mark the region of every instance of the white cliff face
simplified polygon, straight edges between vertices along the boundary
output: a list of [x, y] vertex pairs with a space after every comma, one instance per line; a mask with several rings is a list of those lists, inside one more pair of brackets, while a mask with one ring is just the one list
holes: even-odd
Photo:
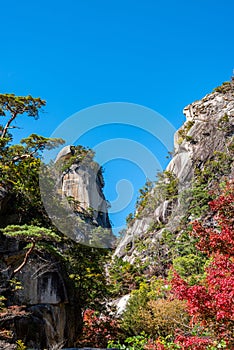
[[131, 251], [135, 250], [134, 249], [135, 238], [139, 238], [145, 232], [146, 232], [149, 227], [151, 222], [152, 222], [152, 218], [148, 217], [140, 220], [136, 219], [132, 227], [129, 228], [121, 241], [118, 245], [113, 255], [113, 256], [122, 257], [124, 256], [124, 260], [128, 260], [126, 253], [126, 248], [129, 244], [131, 245], [130, 249], [127, 250]]
[[86, 167], [80, 167], [79, 165], [73, 164], [70, 168], [68, 172], [63, 176], [62, 183], [62, 193], [67, 197], [71, 196], [80, 203], [81, 207], [85, 209], [92, 208], [97, 211], [107, 212], [107, 208], [105, 199], [101, 189], [100, 184], [97, 180], [97, 176], [93, 170]]
[[[205, 162], [211, 155], [215, 151], [224, 151], [227, 137], [222, 127], [222, 120], [226, 115], [229, 119], [230, 125], [233, 123], [234, 109], [233, 91], [225, 92], [225, 95], [216, 92], [206, 95], [204, 98], [189, 105], [184, 108], [183, 112], [186, 118], [186, 122], [182, 127], [175, 135], [174, 145], [175, 147], [175, 155], [167, 167], [167, 170], [171, 171], [179, 178], [181, 185], [192, 180], [194, 162], [198, 160]], [[182, 137], [179, 134], [182, 129], [185, 129], [186, 136], [182, 141]], [[186, 125], [191, 125], [188, 127], [186, 132]]]
[[130, 294], [126, 294], [128, 295], [125, 295], [117, 300], [116, 305], [116, 314], [117, 316], [121, 316], [125, 310], [128, 302], [130, 298]]
[[[212, 159], [215, 152], [222, 152], [229, 154], [229, 147], [233, 141], [234, 123], [234, 79], [218, 91], [207, 95], [202, 99], [185, 107], [183, 111], [186, 117], [186, 121], [179, 131], [176, 132], [174, 140], [174, 156], [165, 170], [175, 175], [178, 180], [178, 194], [182, 193], [191, 186], [191, 182], [194, 176], [195, 166], [202, 170], [207, 160]], [[180, 198], [175, 201], [167, 199], [147, 211], [147, 216], [139, 219], [135, 219], [133, 225], [128, 227], [125, 235], [120, 242], [116, 249], [114, 256], [122, 257], [123, 259], [133, 263], [136, 257], [140, 258], [144, 260], [147, 256], [153, 255], [157, 247], [157, 238], [161, 236], [164, 230], [167, 229], [173, 232], [176, 228], [186, 210]], [[144, 242], [146, 249], [140, 252], [135, 247], [135, 241], [140, 241]], [[155, 223], [163, 224], [165, 228], [160, 228], [149, 230], [150, 225]], [[234, 177], [234, 166], [232, 166], [230, 177]]]
[[[111, 227], [108, 215], [108, 204], [104, 196], [102, 189], [104, 185], [102, 176], [100, 172], [96, 171], [96, 167], [93, 168], [87, 164], [81, 162], [77, 161], [71, 165], [62, 175], [60, 184], [61, 184], [62, 197], [68, 197], [73, 198], [77, 205], [76, 210], [85, 213], [89, 215], [93, 218], [93, 223], [100, 226], [107, 228]], [[67, 160], [72, 157], [71, 146], [67, 146], [59, 152], [55, 162]]]

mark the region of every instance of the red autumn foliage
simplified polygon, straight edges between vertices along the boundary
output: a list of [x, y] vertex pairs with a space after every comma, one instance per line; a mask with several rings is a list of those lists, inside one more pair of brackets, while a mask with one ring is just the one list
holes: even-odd
[[188, 337], [180, 335], [176, 337], [175, 342], [175, 343], [179, 344], [182, 348], [182, 349], [200, 350], [206, 350], [209, 345], [211, 346], [213, 342], [209, 339], [207, 338], [203, 338], [203, 339], [196, 336], [192, 336]]
[[[174, 273], [174, 277], [172, 281], [172, 289], [175, 296], [182, 300], [187, 300], [188, 310], [193, 317], [193, 321], [197, 324], [203, 325], [210, 332], [212, 339], [225, 340], [229, 346], [234, 346], [234, 336], [233, 332], [234, 326], [234, 190], [234, 183], [229, 183], [221, 195], [215, 200], [210, 203], [210, 208], [215, 212], [213, 227], [208, 226], [199, 222], [194, 222], [192, 235], [198, 238], [197, 248], [205, 253], [211, 258], [211, 262], [206, 269], [206, 277], [204, 282], [190, 287], [177, 273]], [[212, 341], [209, 339], [180, 336], [175, 339], [184, 349], [194, 348], [199, 339], [201, 346], [195, 349], [205, 349], [205, 341]], [[204, 339], [204, 345], [201, 344]]]
[[119, 329], [117, 321], [113, 319], [109, 316], [103, 315], [99, 315], [93, 310], [88, 309], [84, 311], [83, 320], [84, 323], [82, 337], [78, 340], [76, 345], [80, 347], [89, 347], [106, 348], [109, 340], [113, 340], [118, 337]]
[[172, 346], [172, 343], [166, 343], [159, 339], [155, 341], [151, 339], [150, 339], [144, 347], [144, 350], [164, 350], [175, 349], [175, 344], [179, 345], [181, 350], [207, 350], [207, 347], [213, 345], [213, 343], [210, 339], [206, 338], [200, 338], [196, 336], [186, 337], [188, 336], [178, 335], [175, 340]]

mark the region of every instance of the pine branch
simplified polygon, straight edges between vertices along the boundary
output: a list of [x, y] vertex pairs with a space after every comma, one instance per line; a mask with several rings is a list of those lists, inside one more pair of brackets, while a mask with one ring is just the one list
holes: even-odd
[[29, 256], [32, 252], [35, 247], [35, 242], [33, 242], [32, 245], [25, 255], [23, 262], [13, 271], [13, 275], [14, 275], [22, 269], [26, 264], [29, 258]]

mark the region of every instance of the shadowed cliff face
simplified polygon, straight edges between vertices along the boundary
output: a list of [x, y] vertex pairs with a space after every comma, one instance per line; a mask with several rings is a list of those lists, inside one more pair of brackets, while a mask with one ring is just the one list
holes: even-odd
[[56, 344], [66, 342], [69, 346], [73, 345], [81, 329], [82, 318], [81, 313], [81, 305], [78, 298], [78, 294], [72, 288], [65, 270], [60, 261], [54, 257], [46, 253], [34, 253], [24, 267], [16, 276], [21, 288], [13, 292], [8, 292], [8, 282], [11, 278], [12, 274], [12, 267], [18, 265], [25, 253], [22, 249], [22, 244], [15, 239], [11, 239], [1, 236], [0, 238], [1, 244], [0, 249], [1, 259], [0, 263], [1, 273], [1, 278], [0, 283], [1, 289], [0, 294], [6, 295], [7, 299], [7, 305], [23, 305], [24, 315], [15, 315], [10, 317], [6, 317], [6, 321], [0, 323], [2, 328], [10, 329], [14, 334], [14, 338], [23, 340], [25, 344], [29, 347], [38, 349], [49, 348]]
[[[134, 220], [128, 225], [126, 234], [119, 243], [115, 251], [114, 256], [121, 257], [126, 261], [133, 263], [140, 259], [141, 263], [148, 262], [149, 269], [155, 264], [157, 265], [157, 259], [161, 237], [166, 230], [179, 235], [179, 225], [182, 219], [188, 212], [189, 203], [193, 198], [190, 192], [193, 184], [199, 177], [206, 168], [213, 166], [213, 177], [210, 173], [211, 180], [209, 184], [211, 188], [214, 181], [221, 181], [226, 177], [232, 178], [234, 174], [233, 157], [234, 105], [234, 79], [230, 83], [226, 83], [214, 92], [195, 102], [184, 108], [184, 113], [186, 120], [183, 126], [176, 132], [174, 142], [174, 154], [170, 162], [167, 167], [166, 172], [172, 176], [177, 180], [176, 196], [168, 197], [162, 194], [160, 199], [160, 191], [163, 192], [162, 188], [169, 182], [168, 177], [158, 183], [148, 195], [149, 198], [146, 206], [137, 209]], [[157, 273], [162, 275], [164, 267], [157, 266]]]

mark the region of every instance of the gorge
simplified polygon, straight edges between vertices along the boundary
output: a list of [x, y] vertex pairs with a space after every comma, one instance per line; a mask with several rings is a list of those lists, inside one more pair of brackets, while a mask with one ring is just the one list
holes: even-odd
[[[15, 341], [20, 339], [28, 348], [39, 349], [50, 349], [79, 346], [79, 337], [82, 332], [84, 310], [100, 307], [101, 313], [109, 302], [130, 295], [133, 289], [138, 290], [141, 282], [147, 283], [153, 279], [167, 278], [169, 271], [169, 267], [178, 257], [173, 249], [189, 244], [183, 237], [194, 220], [205, 218], [210, 226], [214, 220], [207, 205], [213, 199], [209, 192], [216, 191], [219, 185], [228, 181], [233, 181], [234, 171], [234, 148], [233, 143], [234, 121], [234, 78], [229, 82], [225, 83], [203, 98], [184, 108], [185, 123], [175, 134], [175, 147], [173, 156], [164, 172], [158, 176], [158, 181], [144, 191], [144, 195], [138, 201], [135, 213], [128, 221], [125, 235], [117, 243], [115, 250], [108, 245], [108, 252], [97, 247], [81, 246], [69, 236], [61, 235], [53, 226], [43, 210], [37, 193], [28, 194], [24, 188], [14, 187], [13, 183], [17, 182], [8, 175], [9, 168], [8, 163], [12, 153], [4, 146], [1, 151], [6, 153], [6, 160], [0, 159], [1, 165], [5, 172], [0, 185], [0, 290], [2, 303], [0, 311], [0, 348], [5, 349], [10, 345], [16, 349]], [[92, 156], [87, 164], [79, 160], [88, 155], [87, 149], [79, 147], [66, 146], [59, 154], [56, 161], [67, 162], [59, 181], [60, 190], [63, 197], [70, 200], [69, 204], [79, 220], [87, 223], [95, 229], [96, 234], [105, 236], [105, 229], [112, 231], [108, 213], [108, 207], [103, 191], [104, 182], [102, 173]], [[10, 170], [15, 177], [13, 170], [28, 160], [23, 159], [19, 162], [12, 164]], [[58, 237], [46, 231], [43, 227], [55, 232]], [[106, 284], [111, 286], [108, 293], [105, 292]], [[33, 226], [37, 226], [37, 231], [33, 231]], [[5, 231], [10, 224], [11, 230]], [[23, 236], [19, 226], [23, 227]], [[119, 280], [114, 280], [118, 273]], [[28, 195], [34, 197], [28, 200]]]

